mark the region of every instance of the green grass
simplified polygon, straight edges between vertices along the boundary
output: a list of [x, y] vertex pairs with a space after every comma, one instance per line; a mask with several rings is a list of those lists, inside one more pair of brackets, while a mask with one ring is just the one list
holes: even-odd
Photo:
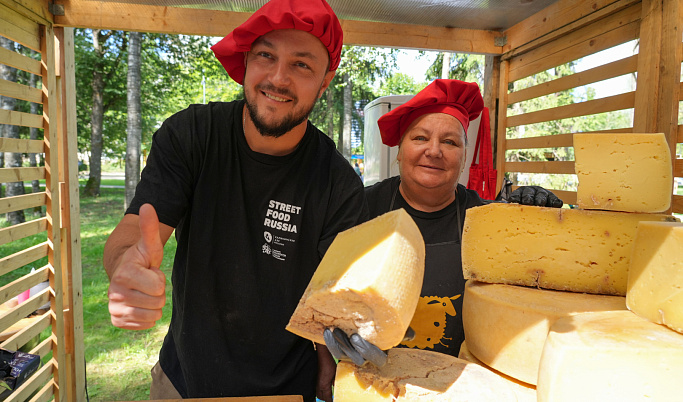
[[[101, 197], [81, 199], [81, 236], [84, 336], [87, 384], [88, 393], [91, 401], [120, 400], [142, 400], [149, 399], [150, 370], [158, 358], [158, 353], [170, 321], [171, 297], [170, 273], [176, 245], [173, 235], [165, 247], [165, 255], [161, 269], [167, 276], [167, 304], [164, 309], [164, 315], [154, 328], [142, 331], [123, 330], [113, 326], [110, 321], [107, 296], [108, 278], [101, 264], [104, 245], [108, 236], [123, 215], [124, 190], [101, 188]], [[4, 256], [14, 253], [32, 245], [45, 241], [46, 235], [42, 234], [0, 245], [0, 255]], [[30, 271], [31, 266], [40, 267], [45, 265], [47, 261], [38, 261], [2, 276], [2, 284], [6, 284]], [[7, 227], [3, 215], [0, 219], [0, 227]], [[39, 215], [27, 214], [27, 220], [34, 219]]]

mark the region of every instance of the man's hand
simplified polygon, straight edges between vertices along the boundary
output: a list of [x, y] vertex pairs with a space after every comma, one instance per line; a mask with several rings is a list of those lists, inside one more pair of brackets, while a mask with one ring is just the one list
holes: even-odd
[[540, 186], [520, 186], [511, 193], [508, 201], [525, 205], [531, 205], [548, 207], [561, 208], [564, 202], [556, 196], [556, 195]]
[[159, 268], [163, 258], [163, 246], [159, 232], [159, 221], [155, 210], [151, 205], [145, 204], [139, 210], [139, 224], [140, 236], [139, 240], [125, 251], [111, 276], [108, 294], [109, 298], [109, 311], [111, 315], [112, 324], [120, 328], [138, 330], [151, 328], [162, 316], [162, 308], [166, 303], [165, 288], [165, 276]]
[[318, 399], [327, 402], [332, 402], [333, 400], [332, 387], [334, 383], [336, 372], [336, 363], [333, 358], [328, 349], [323, 345], [315, 343], [318, 360], [318, 372], [316, 390], [316, 395]]

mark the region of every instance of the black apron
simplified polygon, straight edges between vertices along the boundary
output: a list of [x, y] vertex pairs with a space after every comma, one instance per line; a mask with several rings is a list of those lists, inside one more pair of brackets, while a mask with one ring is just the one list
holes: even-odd
[[[410, 325], [417, 335], [413, 340], [404, 342], [399, 346], [430, 350], [452, 355], [457, 357], [461, 344], [464, 340], [464, 333], [461, 314], [462, 310], [462, 302], [465, 282], [462, 271], [461, 254], [461, 235], [462, 221], [459, 198], [456, 194], [456, 221], [458, 226], [457, 239], [433, 244], [425, 244], [425, 273], [421, 295], [415, 314]], [[398, 186], [393, 195], [389, 210], [393, 210], [398, 190]]]

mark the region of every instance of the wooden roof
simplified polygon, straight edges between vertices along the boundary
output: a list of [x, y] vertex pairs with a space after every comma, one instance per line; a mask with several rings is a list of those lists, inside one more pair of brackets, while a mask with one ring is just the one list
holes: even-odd
[[[572, 22], [609, 7], [614, 0], [597, 0], [590, 2], [581, 0], [328, 0], [340, 18], [345, 35], [344, 44], [463, 52], [498, 55], [562, 27]], [[55, 25], [62, 26], [203, 35], [223, 37], [243, 21], [266, 0], [56, 0], [53, 8]]]

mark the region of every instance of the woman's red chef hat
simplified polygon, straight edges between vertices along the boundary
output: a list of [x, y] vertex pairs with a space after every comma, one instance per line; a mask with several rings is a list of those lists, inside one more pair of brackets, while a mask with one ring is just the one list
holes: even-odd
[[325, 0], [271, 0], [255, 12], [244, 22], [211, 48], [218, 59], [233, 80], [242, 85], [245, 73], [244, 53], [250, 50], [253, 42], [261, 36], [273, 30], [286, 29], [295, 29], [305, 31], [317, 37], [328, 50], [330, 61], [329, 71], [335, 71], [339, 65], [343, 39], [342, 28], [334, 12]]
[[377, 120], [383, 143], [389, 146], [394, 146], [398, 145], [403, 134], [410, 124], [421, 115], [432, 113], [443, 113], [451, 115], [458, 119], [466, 132], [470, 121], [478, 117], [484, 106], [483, 99], [477, 84], [449, 79], [437, 79], [430, 84], [407, 102], [385, 114]]

